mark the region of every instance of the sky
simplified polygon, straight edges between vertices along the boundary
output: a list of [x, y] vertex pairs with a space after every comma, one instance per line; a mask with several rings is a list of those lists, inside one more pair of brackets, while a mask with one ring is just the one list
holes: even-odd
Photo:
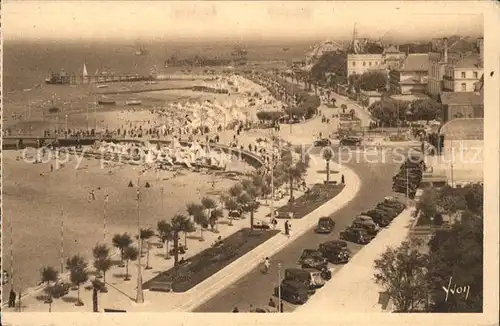
[[359, 37], [379, 37], [412, 39], [448, 36], [452, 34], [478, 36], [483, 35], [483, 18], [474, 2], [461, 1], [457, 3], [452, 1], [441, 2], [399, 1], [378, 2], [262, 1], [104, 1], [7, 1], [2, 4], [2, 20], [3, 36], [9, 40], [60, 39], [97, 39], [114, 40], [125, 39], [156, 40], [228, 38], [245, 39], [347, 39], [351, 36], [355, 21]]

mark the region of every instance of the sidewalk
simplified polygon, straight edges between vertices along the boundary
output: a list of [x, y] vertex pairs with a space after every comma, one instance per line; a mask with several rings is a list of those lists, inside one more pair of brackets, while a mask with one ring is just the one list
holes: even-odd
[[371, 243], [365, 246], [322, 288], [317, 291], [306, 304], [297, 308], [294, 312], [306, 313], [335, 312], [344, 312], [369, 313], [384, 312], [384, 310], [379, 302], [380, 293], [385, 290], [374, 282], [373, 277], [375, 271], [373, 266], [374, 260], [379, 258], [388, 247], [397, 247], [407, 238], [411, 223], [414, 218], [412, 216], [412, 209], [407, 209], [398, 216], [389, 227], [381, 231]]

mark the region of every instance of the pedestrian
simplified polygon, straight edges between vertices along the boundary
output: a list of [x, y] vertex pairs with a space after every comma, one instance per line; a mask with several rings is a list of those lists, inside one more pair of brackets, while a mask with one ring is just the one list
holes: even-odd
[[234, 313], [239, 313], [239, 309], [237, 307], [233, 307], [235, 308], [231, 311]]
[[273, 299], [272, 297], [270, 298], [268, 303], [269, 307], [276, 308], [277, 308], [276, 305], [276, 304]]
[[16, 294], [14, 290], [12, 288], [10, 291], [8, 303], [8, 307], [11, 308], [15, 307], [16, 298]]
[[269, 272], [270, 266], [269, 258], [267, 256], [264, 260], [264, 273], [267, 274]]
[[278, 223], [276, 218], [273, 217], [272, 221], [272, 225], [273, 229], [276, 229], [277, 225], [277, 223]]
[[291, 228], [291, 224], [289, 224], [288, 229], [288, 238], [292, 237], [291, 236], [291, 230], [292, 232]]
[[283, 305], [283, 301], [281, 299], [280, 304], [280, 313], [283, 313], [284, 311]]
[[285, 221], [284, 227], [285, 231], [285, 235], [287, 235], [288, 237], [289, 233], [289, 222], [287, 221]]
[[343, 173], [341, 176], [341, 184], [344, 184], [345, 183], [345, 179]]

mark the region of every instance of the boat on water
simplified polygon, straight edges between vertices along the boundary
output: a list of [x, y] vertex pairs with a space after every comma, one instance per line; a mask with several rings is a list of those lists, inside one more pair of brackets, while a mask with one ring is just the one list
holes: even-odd
[[142, 103], [142, 101], [140, 100], [127, 100], [126, 103], [126, 105], [132, 106], [133, 105], [141, 105]]
[[51, 75], [45, 79], [45, 83], [48, 84], [57, 85], [61, 85], [70, 84], [70, 74], [66, 73], [62, 68], [61, 71], [57, 73], [51, 73]]
[[99, 88], [108, 88], [108, 85], [106, 84], [100, 84], [95, 87]]

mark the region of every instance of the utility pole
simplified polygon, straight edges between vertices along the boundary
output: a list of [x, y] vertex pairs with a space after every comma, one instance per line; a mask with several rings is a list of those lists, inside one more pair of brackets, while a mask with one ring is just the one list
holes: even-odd
[[108, 194], [106, 194], [104, 199], [103, 212], [103, 239], [105, 244], [106, 242], [106, 238], [107, 232], [106, 221], [107, 215], [106, 217], [107, 211], [107, 205], [109, 198]]
[[137, 219], [138, 241], [138, 246], [139, 250], [138, 261], [137, 288], [136, 299], [136, 303], [143, 303], [144, 301], [144, 296], [142, 286], [142, 270], [141, 265], [142, 247], [140, 224], [140, 188], [139, 184], [140, 180], [140, 176], [138, 176], [137, 181]]
[[409, 176], [408, 167], [406, 167], [406, 205], [408, 209], [409, 207]]
[[273, 133], [273, 129], [271, 129], [271, 142], [272, 146], [271, 149], [271, 153], [269, 162], [270, 162], [271, 183], [271, 198], [270, 207], [271, 221], [270, 221], [272, 224], [274, 217], [275, 219], [274, 206], [274, 197], [275, 199], [274, 190], [274, 140], [272, 139]]
[[278, 310], [281, 314], [283, 311], [281, 309], [281, 263], [279, 263], [277, 264], [278, 270], [278, 305]]
[[14, 264], [13, 245], [13, 227], [12, 218], [10, 217], [8, 217], [9, 222], [10, 236], [10, 277], [11, 287], [13, 290], [15, 285], [14, 282]]
[[64, 209], [62, 206], [61, 211], [61, 221], [60, 240], [60, 273], [63, 274], [64, 272]]

